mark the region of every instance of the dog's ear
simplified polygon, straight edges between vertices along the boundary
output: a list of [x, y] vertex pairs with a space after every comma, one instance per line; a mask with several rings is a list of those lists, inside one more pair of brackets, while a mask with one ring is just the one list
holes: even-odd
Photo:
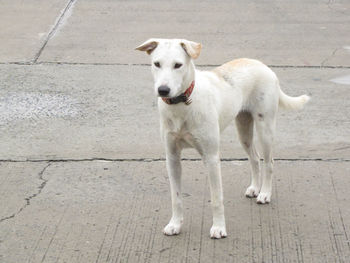
[[142, 44], [139, 46], [134, 49], [136, 50], [145, 51], [150, 55], [158, 45], [159, 42], [155, 39], [151, 38], [153, 39], [150, 39], [146, 41]]
[[200, 53], [202, 46], [200, 43], [193, 42], [193, 41], [184, 40], [180, 43], [185, 52], [193, 59], [197, 59], [200, 54]]

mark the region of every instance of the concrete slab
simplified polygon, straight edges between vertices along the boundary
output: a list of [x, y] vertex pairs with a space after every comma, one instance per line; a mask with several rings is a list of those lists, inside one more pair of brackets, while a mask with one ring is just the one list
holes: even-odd
[[350, 66], [350, 59], [344, 59], [349, 56], [346, 46], [350, 46], [348, 36], [348, 26], [350, 22], [350, 2], [346, 0], [336, 1], [261, 1], [248, 3], [244, 0], [232, 1], [122, 1], [93, 1], [77, 1], [73, 11], [73, 16], [69, 18], [69, 22], [48, 44], [39, 61], [50, 61], [90, 63], [149, 63], [147, 56], [135, 53], [132, 49], [150, 37], [177, 38], [185, 38], [203, 43], [204, 47], [202, 54], [198, 60], [198, 64], [219, 64], [238, 57], [250, 57], [262, 60], [267, 64], [282, 65]]
[[[0, 259], [0, 263], [39, 262], [346, 262], [350, 255], [350, 218], [349, 199], [350, 145], [349, 56], [348, 27], [350, 20], [350, 1], [260, 1], [252, 3], [243, 0], [231, 1], [120, 1], [98, 0], [10, 1], [0, 0]], [[311, 94], [312, 100], [303, 112], [280, 112], [275, 143], [275, 176], [272, 204], [262, 207], [242, 195], [249, 183], [249, 162], [231, 160], [246, 157], [237, 141], [235, 128], [232, 124], [222, 135], [222, 167], [228, 235], [224, 240], [209, 240], [211, 221], [210, 198], [205, 170], [201, 162], [192, 159], [183, 162], [185, 221], [182, 234], [175, 237], [166, 237], [160, 232], [170, 217], [170, 198], [162, 145], [160, 141], [156, 99], [153, 92], [148, 56], [132, 49], [149, 37], [182, 37], [202, 42], [205, 48], [197, 62], [203, 68], [239, 57], [257, 58], [274, 67], [284, 89], [289, 95]], [[184, 158], [199, 158], [195, 151], [185, 151]], [[99, 157], [114, 161], [98, 161]], [[278, 159], [294, 159], [285, 162]]]
[[[228, 237], [222, 240], [210, 240], [209, 233], [211, 214], [206, 173], [201, 162], [183, 162], [184, 180], [183, 190], [185, 214], [183, 231], [179, 236], [171, 237], [164, 236], [160, 231], [170, 218], [170, 200], [164, 162], [96, 162], [30, 163], [1, 163], [2, 192], [0, 206], [1, 215], [0, 226], [0, 262], [12, 263], [23, 262], [203, 262], [346, 262], [350, 255], [349, 235], [350, 215], [348, 190], [350, 186], [348, 178], [350, 162], [303, 162], [276, 162], [273, 200], [271, 204], [261, 206], [243, 196], [245, 188], [249, 182], [249, 171], [248, 162], [222, 162]], [[15, 211], [19, 211], [29, 198], [30, 203], [12, 218], [4, 219]], [[28, 189], [24, 195], [22, 188]]]
[[[160, 141], [157, 107], [152, 85], [152, 79], [149, 67], [144, 66], [48, 65], [19, 66], [15, 65], [0, 65], [1, 74], [0, 79], [1, 86], [0, 93], [0, 159], [73, 159], [96, 158], [164, 158], [163, 146]], [[275, 158], [350, 158], [350, 143], [349, 132], [350, 128], [349, 115], [350, 102], [346, 97], [349, 91], [349, 86], [331, 82], [328, 80], [348, 74], [348, 69], [283, 69], [275, 68], [284, 90], [291, 95], [311, 94], [312, 100], [305, 110], [300, 112], [289, 112], [281, 111], [278, 120], [275, 147]], [[241, 158], [246, 156], [238, 142], [233, 124], [223, 133], [221, 150], [223, 158]], [[195, 151], [185, 151], [184, 157], [199, 158]]]
[[[30, 204], [31, 199], [41, 192], [41, 189], [45, 186], [46, 182], [41, 176], [41, 175], [47, 164], [43, 163], [28, 163], [24, 165], [8, 164], [0, 163], [0, 175], [1, 182], [0, 187], [1, 197], [0, 222], [13, 218]], [[0, 261], [1, 263], [1, 256]]]
[[13, 0], [10, 1], [2, 0], [0, 2], [0, 23], [1, 27], [0, 34], [0, 63], [15, 62], [30, 62], [34, 60], [36, 55], [44, 44], [49, 33], [56, 21], [67, 4], [68, 0], [54, 0], [50, 1], [40, 0], [31, 1]]

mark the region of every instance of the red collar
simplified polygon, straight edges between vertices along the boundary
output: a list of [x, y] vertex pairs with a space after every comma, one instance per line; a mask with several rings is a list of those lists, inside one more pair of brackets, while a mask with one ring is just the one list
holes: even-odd
[[163, 101], [169, 105], [173, 104], [177, 104], [181, 102], [183, 102], [187, 105], [191, 104], [192, 100], [189, 98], [192, 93], [193, 89], [195, 85], [195, 81], [192, 81], [192, 82], [189, 88], [183, 93], [176, 97], [172, 98], [162, 98]]

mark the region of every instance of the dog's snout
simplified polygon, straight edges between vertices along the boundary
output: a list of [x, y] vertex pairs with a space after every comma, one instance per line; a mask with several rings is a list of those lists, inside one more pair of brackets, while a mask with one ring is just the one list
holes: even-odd
[[165, 85], [161, 85], [158, 89], [158, 91], [159, 95], [163, 97], [163, 96], [167, 96], [169, 94], [170, 90], [170, 89], [169, 87]]

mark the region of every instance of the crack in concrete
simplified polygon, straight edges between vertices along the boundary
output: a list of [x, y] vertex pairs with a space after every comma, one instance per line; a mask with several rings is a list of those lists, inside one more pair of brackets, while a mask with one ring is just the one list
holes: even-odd
[[38, 176], [39, 178], [42, 182], [38, 187], [38, 191], [35, 193], [29, 196], [24, 199], [26, 202], [18, 211], [9, 216], [4, 217], [0, 219], [0, 223], [2, 223], [4, 221], [11, 219], [15, 217], [23, 211], [26, 207], [30, 205], [31, 200], [36, 197], [41, 193], [43, 189], [46, 185], [48, 181], [48, 180], [43, 178], [43, 176], [46, 170], [51, 164], [50, 162], [39, 172]]
[[[43, 61], [38, 62], [0, 62], [0, 65], [20, 65], [24, 66], [43, 65], [71, 65], [73, 66], [78, 65], [87, 66], [135, 66], [148, 67], [152, 65], [148, 63], [117, 63], [119, 62], [111, 63], [103, 63], [98, 62], [94, 63], [76, 62], [63, 62]], [[267, 65], [268, 67], [273, 68], [284, 68], [307, 69], [350, 69], [350, 66], [334, 65], [336, 66], [327, 65], [323, 65], [326, 61], [331, 58], [334, 54], [327, 58], [319, 65]], [[201, 68], [206, 67], [217, 67], [222, 64], [198, 64], [195, 66]], [[333, 51], [334, 53], [341, 48], [338, 48], [337, 50]]]
[[42, 46], [36, 54], [31, 62], [28, 63], [32, 64], [35, 64], [39, 58], [46, 46], [49, 41], [55, 34], [58, 30], [60, 26], [64, 20], [68, 12], [75, 3], [78, 0], [69, 0], [68, 4], [66, 6], [63, 10], [60, 15], [56, 21], [54, 25], [46, 37], [44, 42]]
[[[18, 159], [0, 159], [0, 163], [5, 162], [26, 163], [24, 162], [32, 163], [49, 162], [49, 163], [72, 162], [91, 162], [95, 161], [118, 162], [161, 162], [167, 160], [164, 158], [110, 158], [97, 157], [93, 158], [71, 159], [26, 159], [22, 160]], [[274, 161], [280, 161], [299, 162], [301, 161], [305, 162], [310, 161], [333, 162], [350, 162], [350, 159], [338, 158], [275, 158]], [[248, 158], [221, 158], [222, 163], [223, 162], [248, 161]], [[202, 158], [182, 158], [181, 161], [202, 161]]]

